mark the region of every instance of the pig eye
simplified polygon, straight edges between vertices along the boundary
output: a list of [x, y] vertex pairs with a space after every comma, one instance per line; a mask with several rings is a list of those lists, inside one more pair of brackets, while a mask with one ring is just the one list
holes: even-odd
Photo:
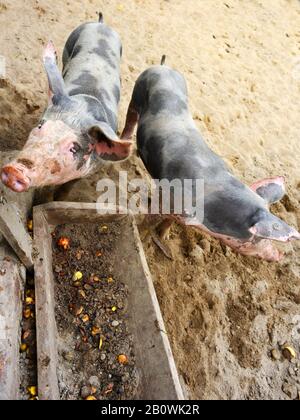
[[41, 129], [45, 123], [47, 121], [44, 120], [42, 120], [39, 122], [38, 129]]
[[71, 153], [73, 153], [73, 155], [76, 155], [81, 148], [79, 144], [78, 143], [74, 143], [70, 150]]

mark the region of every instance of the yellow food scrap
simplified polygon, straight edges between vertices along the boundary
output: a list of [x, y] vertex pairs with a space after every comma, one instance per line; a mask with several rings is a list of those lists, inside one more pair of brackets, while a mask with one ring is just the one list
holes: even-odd
[[108, 283], [111, 283], [115, 280], [111, 277], [109, 277], [107, 280]]
[[288, 345], [284, 345], [282, 349], [283, 351], [284, 356], [289, 359], [295, 359], [297, 356], [296, 352], [294, 348]]
[[25, 299], [26, 305], [30, 305], [34, 304], [34, 299], [31, 297], [26, 297], [26, 301]]
[[91, 333], [93, 337], [94, 336], [99, 335], [101, 333], [101, 329], [99, 327], [95, 326], [93, 326], [92, 329]]
[[91, 395], [87, 397], [86, 400], [98, 400], [93, 396]]
[[115, 306], [113, 306], [111, 310], [113, 311], [111, 312], [116, 312], [117, 311], [117, 307]]
[[100, 227], [99, 231], [104, 233], [105, 232], [109, 231], [108, 230], [108, 226], [104, 225]]
[[85, 323], [87, 323], [89, 320], [90, 319], [88, 315], [86, 313], [84, 316], [83, 314], [82, 321]]
[[75, 314], [76, 316], [80, 316], [82, 313], [84, 309], [83, 306], [78, 307], [80, 308], [75, 309]]
[[37, 387], [35, 386], [31, 386], [27, 388], [29, 394], [33, 397], [37, 396]]
[[76, 271], [73, 277], [73, 280], [75, 281], [79, 281], [82, 280], [83, 276], [83, 275], [79, 270], [77, 273]]
[[28, 229], [29, 231], [33, 231], [33, 220], [29, 220], [27, 224]]
[[99, 344], [99, 349], [102, 349], [103, 343], [103, 339], [104, 338], [100, 337]]
[[20, 347], [20, 351], [23, 352], [25, 352], [27, 350], [28, 346], [24, 343], [22, 343]]

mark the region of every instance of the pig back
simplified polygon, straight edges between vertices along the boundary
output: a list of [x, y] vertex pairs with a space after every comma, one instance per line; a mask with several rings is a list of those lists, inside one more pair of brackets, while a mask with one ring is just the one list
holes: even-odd
[[[66, 44], [63, 57], [64, 63], [63, 75], [68, 95], [72, 97], [78, 95], [87, 95], [97, 99], [105, 109], [105, 112], [111, 115], [113, 120], [116, 120], [117, 111], [120, 98], [120, 64], [122, 49], [121, 42], [118, 34], [105, 24], [101, 23], [88, 23], [76, 29], [70, 36]], [[112, 121], [114, 126], [116, 125], [116, 121]]]
[[176, 71], [166, 66], [153, 66], [141, 74], [135, 85], [132, 97], [132, 104], [141, 117], [145, 113], [149, 113], [155, 116], [163, 112], [171, 114], [173, 116], [188, 111], [188, 99], [187, 86], [184, 77]]

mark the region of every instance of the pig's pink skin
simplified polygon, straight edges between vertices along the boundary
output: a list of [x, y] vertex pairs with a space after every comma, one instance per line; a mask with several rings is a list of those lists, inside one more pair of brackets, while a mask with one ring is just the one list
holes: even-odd
[[[34, 128], [30, 134], [29, 139], [17, 158], [2, 169], [2, 174], [12, 170], [16, 170], [23, 175], [27, 188], [21, 191], [25, 191], [32, 187], [41, 187], [51, 185], [59, 185], [87, 175], [92, 169], [92, 165], [84, 165], [81, 169], [77, 169], [78, 162], [75, 158], [71, 150], [74, 144], [78, 141], [77, 133], [61, 121], [55, 121], [48, 121], [40, 128]], [[32, 162], [32, 167], [23, 164], [23, 162]], [[89, 155], [85, 159], [87, 160], [91, 159]]]
[[[115, 140], [114, 143], [114, 151], [116, 154], [124, 159], [128, 157], [129, 153], [129, 150], [132, 145], [132, 141], [120, 140]], [[111, 154], [111, 148], [106, 144], [102, 143], [100, 144], [98, 143], [93, 145], [89, 143], [89, 151], [92, 152], [94, 151], [99, 155]]]
[[270, 240], [265, 239], [259, 240], [255, 243], [256, 242], [247, 242], [243, 244], [238, 244], [238, 240], [236, 246], [234, 240], [226, 242], [226, 239], [222, 239], [220, 240], [240, 254], [253, 257], [257, 257], [269, 262], [277, 262], [281, 261], [285, 254], [281, 252], [276, 248], [275, 248]]

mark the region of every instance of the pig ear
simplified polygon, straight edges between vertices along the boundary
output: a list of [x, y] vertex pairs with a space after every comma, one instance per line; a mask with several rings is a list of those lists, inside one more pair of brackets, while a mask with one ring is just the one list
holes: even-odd
[[276, 177], [274, 178], [270, 178], [259, 181], [253, 184], [250, 188], [263, 198], [268, 204], [271, 204], [281, 200], [285, 194], [284, 177]]
[[53, 42], [49, 41], [43, 53], [43, 60], [45, 69], [47, 74], [49, 85], [49, 102], [52, 102], [55, 95], [58, 98], [62, 97], [67, 95], [63, 78], [61, 73], [58, 68], [57, 63], [57, 54]]
[[259, 214], [257, 222], [249, 229], [252, 234], [259, 238], [263, 238], [282, 242], [286, 242], [295, 239], [300, 239], [300, 235], [297, 230], [292, 227], [288, 225], [282, 220], [267, 211], [264, 211]]
[[124, 160], [130, 156], [131, 150], [132, 142], [128, 141], [123, 141], [119, 139], [116, 133], [112, 130], [108, 124], [104, 123], [98, 123], [87, 131], [89, 135], [93, 141], [93, 147], [99, 156], [104, 160], [113, 161], [117, 161]]

